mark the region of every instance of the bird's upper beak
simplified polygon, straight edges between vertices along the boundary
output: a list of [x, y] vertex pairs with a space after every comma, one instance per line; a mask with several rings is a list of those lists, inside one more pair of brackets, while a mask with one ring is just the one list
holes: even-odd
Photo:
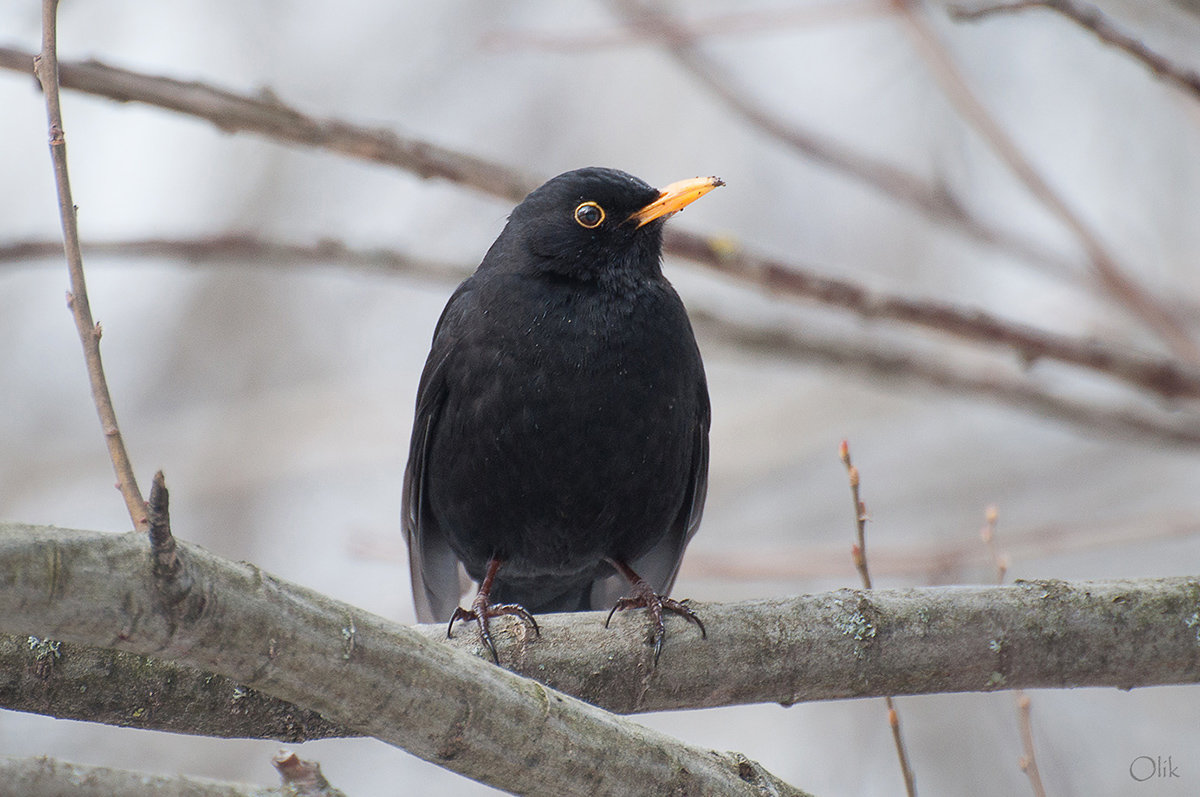
[[715, 188], [726, 184], [718, 177], [698, 177], [672, 183], [661, 190], [660, 194], [654, 201], [632, 214], [629, 218], [636, 221], [639, 228], [656, 219], [668, 216], [681, 210], [686, 206]]

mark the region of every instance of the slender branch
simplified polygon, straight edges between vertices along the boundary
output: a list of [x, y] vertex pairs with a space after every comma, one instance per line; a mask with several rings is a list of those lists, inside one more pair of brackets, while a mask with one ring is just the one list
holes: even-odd
[[[1193, 577], [1095, 582], [1035, 581], [1000, 587], [849, 590], [777, 599], [701, 605], [710, 639], [672, 631], [659, 668], [653, 668], [642, 616], [617, 617], [606, 630], [601, 613], [543, 615], [541, 637], [527, 635], [519, 623], [498, 622], [494, 632], [503, 665], [609, 710], [625, 713], [770, 702], [789, 704], [813, 700], [1021, 688], [1100, 686], [1123, 687], [1200, 682], [1199, 580]], [[74, 645], [104, 646], [217, 672], [247, 686], [394, 744], [405, 738], [431, 758], [445, 738], [429, 729], [451, 727], [466, 690], [496, 725], [464, 729], [457, 766], [473, 768], [489, 755], [484, 736], [518, 728], [517, 740], [538, 736], [546, 724], [526, 714], [524, 698], [507, 692], [511, 683], [525, 696], [559, 698], [501, 676], [474, 635], [459, 635], [446, 643], [444, 623], [408, 629], [181, 542], [179, 552], [198, 569], [206, 603], [200, 616], [170, 638], [154, 613], [153, 583], [114, 579], [112, 574], [146, 567], [143, 537], [0, 523], [0, 632], [17, 635], [35, 632]], [[347, 660], [342, 632], [352, 617], [357, 633], [355, 649]], [[556, 756], [557, 731], [546, 728], [542, 755]], [[509, 739], [512, 754], [520, 761], [520, 742]], [[320, 692], [322, 682], [335, 686], [335, 694]], [[592, 754], [589, 747], [577, 751], [582, 762]], [[615, 745], [615, 729], [600, 734]], [[556, 703], [551, 714], [573, 709]]]
[[1136, 37], [1122, 30], [1096, 7], [1068, 0], [1021, 0], [1020, 2], [972, 7], [950, 5], [947, 10], [953, 20], [972, 21], [1000, 13], [1009, 13], [1032, 8], [1041, 8], [1056, 12], [1091, 32], [1102, 41], [1119, 49], [1141, 63], [1154, 74], [1196, 98], [1200, 98], [1200, 75], [1150, 49]]
[[688, 28], [670, 17], [656, 12], [640, 0], [614, 0], [610, 4], [632, 25], [636, 25], [647, 35], [654, 36], [681, 67], [730, 110], [753, 127], [802, 156], [859, 182], [904, 205], [981, 243], [995, 247], [1019, 258], [1045, 266], [1058, 276], [1072, 274], [1073, 268], [1041, 247], [987, 223], [975, 216], [942, 185], [930, 183], [917, 175], [841, 143], [792, 121], [786, 121], [754, 98], [754, 92], [736, 82], [693, 44]]
[[[808, 3], [793, 7], [780, 7], [761, 10], [745, 9], [724, 13], [715, 13], [675, 24], [671, 40], [684, 41], [777, 33], [781, 31], [859, 21], [893, 13], [889, 0], [828, 0], [822, 3]], [[572, 54], [585, 50], [630, 46], [639, 43], [659, 44], [663, 41], [661, 31], [647, 28], [639, 19], [619, 27], [592, 29], [577, 34], [547, 33], [513, 29], [498, 31], [485, 36], [482, 44], [495, 49], [535, 50]]]
[[[147, 563], [147, 542], [141, 533], [118, 535], [9, 524], [0, 528], [0, 633], [31, 633], [73, 644], [100, 645], [143, 656], [149, 655], [220, 674], [249, 687], [316, 712], [330, 720], [405, 749], [422, 758], [495, 787], [535, 795], [588, 795], [623, 792], [631, 782], [651, 793], [801, 795], [737, 753], [720, 754], [687, 745], [514, 674], [407, 628], [277, 579], [248, 564], [227, 562], [197, 547], [178, 542], [176, 552], [196, 584], [189, 595], [165, 613]], [[627, 635], [613, 635], [632, 644], [634, 671], [653, 678], [640, 622], [618, 618], [613, 625], [629, 628]], [[538, 760], [537, 778], [530, 778], [530, 760]]]
[[872, 291], [853, 281], [823, 276], [738, 247], [719, 237], [709, 237], [668, 228], [664, 231], [668, 252], [762, 288], [770, 293], [812, 300], [825, 305], [842, 308], [862, 318], [902, 322], [985, 345], [1011, 348], [1027, 365], [1043, 358], [1074, 364], [1143, 387], [1156, 386], [1153, 391], [1168, 397], [1200, 397], [1200, 369], [1172, 358], [1154, 357], [1114, 348], [1090, 339], [1083, 340], [1004, 320], [983, 311], [932, 300], [922, 300]]
[[[731, 244], [727, 238], [700, 235], [667, 227], [665, 252], [780, 294], [837, 306], [865, 318], [881, 318], [920, 326], [978, 343], [1010, 347], [1028, 364], [1045, 357], [1071, 363], [1149, 388], [1168, 397], [1187, 396], [1200, 397], [1200, 370], [1174, 360], [1122, 352], [1091, 341], [1082, 342], [1003, 320], [976, 310], [870, 292], [853, 282], [826, 277]], [[515, 171], [414, 139], [401, 139], [391, 131], [370, 130], [334, 120], [319, 123], [275, 100], [254, 99], [195, 83], [185, 83], [90, 63], [63, 65], [63, 84], [119, 100], [137, 100], [207, 119], [227, 130], [249, 129], [282, 140], [321, 146], [359, 158], [387, 163], [425, 175], [436, 175], [499, 197], [519, 200], [535, 181], [518, 175]], [[18, 50], [0, 47], [0, 67], [27, 71], [28, 57]], [[338, 134], [347, 129], [354, 132], [346, 139]], [[287, 128], [294, 121], [298, 130]]]
[[959, 113], [982, 137], [1013, 174], [1040, 203], [1071, 231], [1083, 248], [1099, 284], [1107, 294], [1129, 310], [1158, 335], [1178, 357], [1194, 365], [1200, 365], [1200, 348], [1186, 327], [1163, 303], [1127, 274], [1121, 265], [1099, 236], [1041, 174], [1007, 132], [972, 91], [958, 66], [932, 26], [912, 0], [893, 0], [903, 26], [946, 96]]
[[[1035, 797], [1046, 797], [1046, 791], [1040, 775], [1032, 732], [1031, 701], [1023, 689], [1013, 689], [1013, 695], [1024, 753], [1019, 762], [1020, 767], [1029, 780]], [[998, 518], [998, 509], [994, 506], [989, 506], [985, 513], [985, 523], [981, 531], [981, 537], [992, 560], [998, 585], [1003, 584], [1009, 565], [1008, 557], [999, 552], [995, 537]]]
[[[269, 90], [253, 97], [228, 91], [200, 82], [187, 82], [125, 70], [93, 61], [60, 64], [61, 85], [123, 102], [141, 102], [210, 121], [224, 132], [251, 131], [275, 140], [324, 149], [363, 160], [395, 166], [427, 179], [438, 178], [517, 202], [538, 185], [540, 181], [500, 165], [384, 129], [374, 129], [337, 120], [314, 118], [280, 102]], [[28, 57], [20, 50], [0, 47], [0, 67], [28, 72]]]
[[79, 243], [76, 213], [69, 180], [65, 139], [59, 94], [56, 30], [57, 0], [43, 0], [43, 33], [42, 50], [34, 60], [34, 69], [45, 96], [50, 138], [49, 143], [56, 184], [63, 237], [63, 245], [70, 277], [71, 289], [68, 298], [83, 349], [91, 390], [117, 480], [117, 484], [135, 528], [145, 528], [147, 523], [145, 506], [121, 435], [103, 367], [100, 352], [101, 327], [93, 319], [88, 298]]
[[[825, 364], [860, 373], [871, 379], [924, 385], [996, 403], [1072, 425], [1084, 434], [1121, 435], [1133, 440], [1189, 446], [1200, 444], [1200, 416], [1180, 410], [1168, 413], [1131, 407], [1105, 407], [1057, 395], [1026, 376], [1007, 376], [992, 366], [975, 371], [904, 351], [894, 344], [895, 334], [888, 334], [889, 343], [876, 345], [826, 337], [815, 330], [757, 326], [694, 306], [690, 312], [695, 327], [709, 338], [754, 351], [799, 362]], [[312, 245], [273, 241], [242, 233], [193, 239], [146, 239], [90, 243], [83, 245], [90, 256], [171, 257], [202, 264], [227, 263], [243, 267], [273, 266], [291, 269], [306, 265], [346, 265], [370, 273], [408, 275], [454, 283], [472, 270], [461, 264], [423, 260], [402, 252], [385, 249], [356, 249], [329, 239]], [[1101, 352], [1098, 363], [1109, 363], [1133, 379], [1131, 386], [1166, 399], [1178, 396], [1188, 383], [1200, 398], [1200, 370], [1190, 377], [1187, 369], [1170, 361], [1153, 362], [1095, 341], [1073, 339], [1072, 345]], [[24, 262], [57, 254], [57, 243], [30, 241], [0, 245], [0, 262]], [[959, 315], [968, 325], [979, 317], [965, 310]], [[845, 282], [861, 295], [867, 295], [862, 287]], [[989, 326], [979, 332], [982, 337], [995, 326]]]
[[[852, 547], [852, 555], [855, 566], [865, 590], [872, 591], [872, 580], [870, 575], [866, 545], [866, 525], [869, 518], [866, 506], [860, 495], [860, 472], [852, 463], [848, 442], [844, 439], [839, 446], [839, 456], [846, 469], [851, 493], [855, 522], [855, 537], [856, 541]], [[908, 797], [914, 797], [916, 793], [915, 778], [903, 738], [899, 714], [895, 706], [893, 695], [884, 695], [888, 721], [901, 770], [902, 777]]]

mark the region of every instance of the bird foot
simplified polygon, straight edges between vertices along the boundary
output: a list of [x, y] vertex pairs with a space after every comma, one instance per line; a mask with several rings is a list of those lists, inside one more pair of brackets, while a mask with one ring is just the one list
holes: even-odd
[[654, 651], [654, 665], [657, 666], [662, 647], [665, 632], [663, 618], [664, 611], [676, 614], [696, 624], [700, 629], [702, 638], [706, 638], [706, 630], [704, 624], [686, 603], [655, 593], [647, 582], [640, 579], [631, 582], [634, 595], [620, 598], [610, 612], [604, 624], [608, 627], [613, 615], [618, 611], [634, 608], [644, 608], [648, 610], [654, 623], [653, 641]]
[[524, 607], [517, 604], [491, 604], [486, 594], [481, 591], [473, 600], [471, 609], [457, 607], [450, 620], [447, 630], [447, 638], [451, 637], [454, 623], [458, 620], [473, 621], [477, 623], [481, 639], [490, 653], [494, 663], [499, 664], [498, 654], [490, 630], [490, 619], [505, 615], [515, 616], [531, 628], [540, 637], [540, 630], [535, 619]]

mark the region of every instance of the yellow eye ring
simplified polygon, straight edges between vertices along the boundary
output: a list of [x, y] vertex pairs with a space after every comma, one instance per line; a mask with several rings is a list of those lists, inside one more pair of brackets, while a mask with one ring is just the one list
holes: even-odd
[[578, 224], [588, 229], [593, 229], [602, 224], [606, 216], [605, 211], [595, 202], [589, 201], [581, 204], [574, 210], [574, 217]]

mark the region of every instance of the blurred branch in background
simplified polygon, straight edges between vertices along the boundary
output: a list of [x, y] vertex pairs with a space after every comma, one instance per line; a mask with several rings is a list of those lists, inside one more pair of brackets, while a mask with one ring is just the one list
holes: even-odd
[[[1038, 382], [1031, 370], [1006, 362], [983, 365], [950, 364], [950, 359], [898, 345], [893, 331], [878, 335], [872, 340], [838, 338], [800, 324], [768, 325], [731, 318], [715, 309], [694, 306], [691, 315], [696, 328], [709, 339], [788, 360], [841, 367], [875, 381], [932, 387], [978, 400], [985, 400], [1066, 423], [1085, 435], [1117, 435], [1153, 444], [1200, 445], [1200, 413], [1179, 407], [1169, 411], [1158, 406], [1163, 399], [1200, 398], [1200, 372], [1165, 360], [1153, 360], [1089, 340], [1068, 338], [1006, 323], [976, 311], [960, 310], [946, 305], [875, 295], [855, 283], [799, 275], [780, 266], [735, 255], [713, 254], [747, 274], [762, 273], [750, 281], [799, 287], [798, 293], [854, 310], [860, 317], [902, 317], [939, 331], [956, 330], [960, 338], [993, 345], [1008, 342], [1030, 362], [1041, 355], [1095, 369], [1145, 394], [1142, 406], [1114, 401], [1107, 403], [1062, 394]], [[331, 239], [309, 245], [270, 240], [244, 233], [196, 239], [145, 239], [84, 244], [90, 255], [140, 258], [165, 257], [207, 266], [225, 264], [246, 268], [328, 267], [456, 283], [473, 270], [469, 266], [430, 260], [390, 249], [356, 249]], [[13, 264], [56, 257], [62, 247], [50, 241], [0, 242], [0, 263]], [[670, 233], [667, 238], [690, 247], [700, 236]]]
[[[1099, 371], [1168, 397], [1200, 397], [1200, 368], [1170, 358], [1149, 356], [1087, 340], [1078, 340], [1002, 320], [978, 310], [872, 292], [852, 282], [822, 275], [753, 252], [721, 236], [705, 236], [668, 228], [665, 238], [665, 251], [780, 294], [805, 298], [848, 310], [865, 318], [880, 318], [913, 324], [985, 345], [1011, 347], [1027, 365], [1043, 358], [1059, 360]], [[512, 169], [385, 130], [371, 130], [337, 120], [317, 121], [285, 105], [275, 98], [259, 99], [239, 95], [199, 83], [187, 83], [89, 63], [62, 65], [62, 84], [121, 100], [136, 100], [204, 118], [226, 130], [251, 130], [280, 140], [322, 147], [358, 158], [389, 164], [426, 177], [438, 177], [510, 200], [522, 198], [531, 182]], [[0, 48], [0, 67], [28, 69], [27, 55], [11, 48]]]
[[1169, 82], [1195, 99], [1200, 99], [1200, 74], [1179, 65], [1148, 47], [1133, 35], [1123, 30], [1109, 19], [1096, 7], [1070, 0], [1021, 0], [1013, 3], [989, 5], [951, 5], [946, 9], [953, 19], [964, 21], [973, 21], [992, 16], [1032, 9], [1043, 9], [1056, 12], [1094, 34], [1100, 40], [1117, 48], [1141, 63], [1155, 75]]

